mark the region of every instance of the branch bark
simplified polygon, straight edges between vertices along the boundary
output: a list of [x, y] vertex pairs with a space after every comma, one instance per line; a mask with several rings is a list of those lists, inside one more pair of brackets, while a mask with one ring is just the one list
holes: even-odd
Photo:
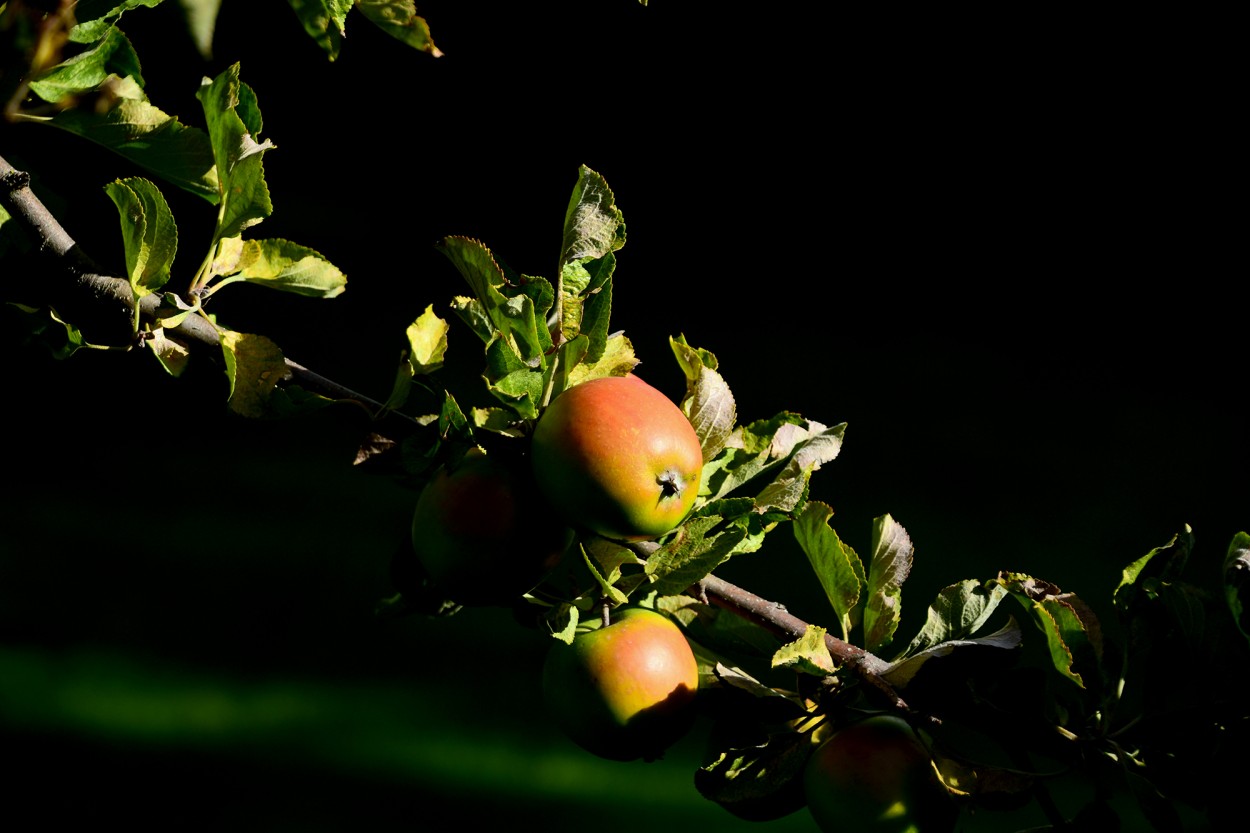
[[[135, 302], [130, 284], [125, 278], [105, 271], [86, 254], [31, 190], [29, 174], [16, 169], [0, 155], [0, 204], [27, 230], [37, 243], [38, 255], [50, 285], [34, 288], [50, 306], [81, 328], [91, 343], [124, 349], [134, 346], [136, 341], [133, 325]], [[359, 403], [374, 415], [385, 414], [388, 421], [405, 424], [406, 431], [414, 429], [419, 423], [407, 415], [386, 411], [384, 404], [320, 375], [289, 358], [285, 358], [287, 373], [285, 380], [295, 382], [305, 389], [332, 399]], [[188, 348], [220, 350], [220, 329], [200, 315], [190, 315], [174, 328], [165, 328], [168, 336]], [[164, 294], [157, 292], [145, 296], [138, 302], [140, 318], [154, 321]]]
[[[0, 156], [0, 202], [38, 241], [41, 256], [50, 258], [67, 285], [62, 291], [49, 287], [49, 298], [81, 296], [77, 304], [77, 313], [87, 312], [85, 319], [107, 319], [109, 334], [116, 345], [129, 346], [135, 342], [132, 323], [135, 300], [127, 279], [105, 273], [79, 249], [78, 245], [29, 188], [29, 175], [15, 169]], [[767, 600], [710, 574], [699, 582], [696, 588], [700, 595], [712, 603], [761, 626], [783, 638], [797, 639], [803, 636], [809, 624], [789, 613], [782, 604]], [[900, 711], [911, 711], [882, 675], [888, 664], [871, 653], [831, 635], [826, 635], [826, 645], [837, 664], [850, 668], [884, 697], [891, 707]], [[288, 379], [309, 390], [337, 400], [358, 402], [376, 415], [387, 413], [388, 419], [405, 421], [408, 432], [419, 425], [413, 418], [393, 411], [386, 411], [383, 404], [313, 372], [288, 358]], [[220, 349], [220, 334], [214, 323], [194, 314], [166, 334], [193, 350]], [[139, 300], [140, 316], [152, 321], [161, 302], [161, 293], [152, 293]], [[376, 432], [386, 437], [387, 427], [379, 425]]]
[[[697, 590], [712, 603], [762, 627], [785, 639], [796, 640], [805, 634], [809, 623], [789, 613], [783, 605], [760, 597], [738, 586], [709, 574], [697, 584]], [[871, 653], [830, 634], [825, 634], [825, 644], [836, 663], [853, 671], [876, 691], [894, 710], [910, 713], [910, 708], [889, 682], [881, 676], [888, 667], [888, 663]]]

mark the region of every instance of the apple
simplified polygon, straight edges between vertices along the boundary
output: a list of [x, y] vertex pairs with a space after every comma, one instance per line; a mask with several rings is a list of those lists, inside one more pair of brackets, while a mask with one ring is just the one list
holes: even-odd
[[861, 720], [837, 731], [813, 751], [804, 769], [804, 789], [810, 813], [824, 833], [855, 833], [859, 831], [887, 831], [891, 833], [931, 833], [953, 829], [956, 812], [953, 804], [933, 771], [928, 754], [907, 722], [893, 715], [878, 715]]
[[456, 462], [440, 467], [422, 490], [414, 511], [411, 526], [413, 551], [433, 583], [455, 601], [467, 605], [508, 605], [531, 589], [556, 566], [572, 538], [572, 531], [537, 494], [527, 465], [512, 463], [474, 447]]
[[560, 729], [582, 748], [602, 758], [621, 761], [657, 758], [692, 727], [698, 680], [698, 664], [681, 628], [665, 615], [642, 607], [624, 607], [613, 612], [610, 624], [575, 635], [571, 644], [556, 642], [547, 654], [542, 673], [542, 690], [547, 709]]
[[653, 540], [678, 526], [690, 512], [698, 493], [703, 462], [700, 440], [686, 416], [667, 396], [636, 376], [596, 378], [573, 386], [554, 398], [539, 418], [532, 436], [532, 463], [537, 485], [549, 501], [571, 522], [607, 538], [630, 541]]

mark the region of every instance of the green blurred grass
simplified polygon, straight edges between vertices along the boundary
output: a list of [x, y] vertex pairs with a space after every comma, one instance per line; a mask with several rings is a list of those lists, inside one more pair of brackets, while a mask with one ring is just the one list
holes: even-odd
[[[693, 747], [685, 745], [668, 759], [650, 764], [621, 764], [595, 759], [569, 746], [545, 728], [542, 719], [498, 712], [499, 704], [481, 697], [482, 714], [456, 713], [472, 691], [437, 677], [420, 686], [379, 679], [362, 681], [265, 677], [253, 679], [166, 664], [141, 663], [124, 654], [74, 653], [0, 649], [0, 707], [6, 730], [38, 760], [86, 748], [89, 756], [131, 758], [146, 780], [164, 778], [162, 762], [172, 759], [197, 770], [251, 768], [296, 788], [302, 772], [343, 792], [374, 790], [423, 797], [424, 813], [457, 815], [465, 804], [483, 801], [500, 812], [513, 805], [559, 818], [602, 812], [611, 817], [602, 829], [624, 829], [651, 814], [692, 820], [726, 814], [696, 796], [690, 782]], [[318, 824], [328, 829], [393, 824], [400, 826], [417, 819], [356, 817], [354, 813], [338, 819], [323, 816]], [[117, 774], [106, 771], [87, 774], [95, 791], [110, 783]], [[320, 794], [310, 804], [342, 805], [348, 797]], [[209, 785], [181, 785], [182, 790], [193, 793]], [[482, 818], [482, 806], [465, 812]], [[801, 824], [777, 829], [805, 829]]]
[[[223, 417], [196, 385], [173, 385], [141, 365], [95, 379], [94, 359], [54, 366], [32, 355], [17, 375], [51, 373], [64, 384], [41, 390], [44, 409], [18, 408], [13, 429], [30, 442], [12, 447], [4, 472], [13, 489], [0, 522], [0, 745], [20, 767], [6, 781], [6, 812], [36, 814], [50, 824], [116, 817], [140, 828], [343, 830], [425, 830], [472, 823], [607, 831], [703, 824], [726, 830], [755, 828], [700, 797], [692, 784], [706, 727], [699, 727], [660, 762], [602, 762], [568, 742], [548, 721], [539, 694], [540, 664], [549, 638], [519, 626], [506, 609], [468, 609], [451, 618], [378, 621], [371, 607], [389, 592], [388, 559], [405, 534], [413, 495], [398, 483], [351, 468], [351, 452], [362, 423], [354, 413], [338, 410], [291, 423], [246, 422]], [[186, 445], [133, 442], [136, 414], [158, 414], [171, 425], [195, 426]], [[814, 829], [804, 811], [766, 827], [776, 831]], [[71, 407], [84, 394], [91, 404], [84, 413]], [[110, 395], [91, 395], [108, 381]], [[45, 802], [48, 789], [65, 800]]]

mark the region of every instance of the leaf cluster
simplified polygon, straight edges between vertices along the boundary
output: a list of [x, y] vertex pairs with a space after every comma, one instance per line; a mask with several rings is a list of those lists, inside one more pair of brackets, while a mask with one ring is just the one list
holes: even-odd
[[[1218, 768], [1230, 761], [1250, 716], [1241, 688], [1250, 664], [1250, 534], [1238, 533], [1223, 554], [1213, 589], [1192, 580], [1193, 535], [1189, 528], [1126, 566], [1110, 596], [1117, 634], [1078, 595], [1037, 577], [1016, 572], [956, 581], [937, 592], [917, 633], [900, 640], [904, 589], [917, 552], [906, 529], [888, 513], [874, 519], [864, 558], [833, 528], [833, 507], [810, 498], [811, 476], [838, 457], [846, 431], [789, 411], [740, 422], [734, 395], [714, 353], [676, 334], [668, 345], [686, 384], [678, 405], [694, 427], [705, 457], [697, 502], [683, 524], [655, 541], [629, 545], [591, 535], [576, 537], [559, 568], [517, 602], [522, 620], [567, 642], [609, 607], [630, 603], [662, 610], [683, 626], [699, 659], [703, 707], [714, 723], [713, 740], [694, 781], [700, 793], [743, 818], [772, 819], [802, 807], [801, 777], [812, 750], [835, 731], [869, 713], [888, 710], [907, 716], [931, 751], [934, 772], [954, 801], [978, 811], [1017, 809], [1065, 777], [1094, 783], [1093, 797], [1074, 807], [1045, 802], [1056, 831], [1095, 817], [1109, 824], [1133, 811], [1159, 831], [1181, 830], [1183, 806], [1208, 812]], [[256, 96], [234, 65], [196, 90], [205, 128], [189, 126], [148, 101], [137, 53], [119, 26], [124, 15], [162, 0], [79, 3], [54, 26], [35, 31], [25, 3], [0, 3], [0, 19], [17, 34], [29, 64], [6, 93], [8, 118], [50, 125], [97, 142], [216, 208], [208, 249], [184, 281], [176, 277], [179, 231], [167, 200], [153, 180], [132, 176], [104, 186], [118, 212], [135, 345], [147, 348], [176, 376], [190, 357], [174, 330], [193, 318], [213, 326], [230, 383], [230, 408], [248, 416], [298, 413], [330, 402], [286, 382], [288, 367], [280, 349], [266, 337], [229, 330], [204, 308], [207, 301], [231, 283], [251, 283], [310, 297], [333, 298], [345, 291], [346, 277], [316, 251], [286, 240], [255, 238], [250, 232], [274, 212], [262, 161], [270, 150]], [[402, 442], [362, 444], [362, 461], [397, 452], [405, 475], [418, 488], [431, 470], [476, 445], [523, 457], [533, 425], [560, 392], [591, 379], [630, 374], [638, 363], [632, 342], [611, 321], [618, 253], [627, 242], [624, 218], [604, 177], [583, 165], [569, 199], [553, 271], [547, 276], [515, 274], [480, 240], [448, 235], [438, 247], [468, 287], [442, 309], [431, 303], [408, 324], [391, 391], [376, 416], [406, 414], [415, 428]], [[743, 617], [709, 597], [708, 581], [726, 560], [763, 551], [766, 536], [788, 525], [829, 605], [825, 619], [789, 633], [769, 616]], [[348, 15], [354, 9], [418, 50], [438, 56], [424, 21], [407, 0], [290, 0], [300, 22], [332, 61], [339, 55]], [[444, 381], [454, 322], [481, 342], [485, 407], [462, 407]], [[419, 575], [395, 574], [398, 593], [379, 604], [380, 613], [450, 615], [461, 607]], [[61, 309], [23, 304], [34, 333], [57, 333], [58, 356], [94, 346]], [[211, 20], [216, 5], [190, 4]]]
[[[627, 334], [610, 326], [617, 253], [627, 241], [624, 218], [606, 181], [584, 165], [569, 197], [554, 278], [511, 273], [479, 240], [448, 236], [439, 247], [466, 282], [471, 294], [454, 297], [448, 308], [484, 346], [482, 380], [495, 406], [464, 410], [437, 378], [443, 366], [452, 326], [429, 305], [407, 329], [407, 347], [387, 403], [390, 408], [406, 408], [418, 386], [439, 411], [417, 416], [418, 421], [437, 428], [432, 437], [417, 436], [408, 443], [409, 473], [419, 475], [434, 462], [469, 445], [525, 441], [547, 404], [565, 389], [591, 379], [631, 374], [638, 362]], [[739, 425], [734, 397], [713, 353], [671, 336], [671, 352], [687, 383], [679, 405], [696, 429], [705, 459], [697, 502], [687, 521], [645, 550], [591, 536], [579, 539], [565, 569], [531, 593], [530, 600], [550, 607], [548, 619], [553, 634], [571, 640], [581, 616], [606, 599], [615, 604], [682, 593], [734, 555], [758, 551], [768, 531], [796, 516], [806, 502], [810, 475], [839, 454], [845, 425], [830, 427], [789, 412]]]
[[[1244, 631], [1242, 565], [1249, 537], [1239, 532], [1227, 548], [1219, 588], [1213, 593], [1185, 578], [1194, 540], [1189, 529], [1127, 565], [1110, 598], [1122, 636], [1116, 641], [1083, 598], [1036, 577], [1015, 573], [951, 584], [937, 594], [920, 629], [880, 674], [909, 703], [908, 717], [929, 747], [936, 774], [957, 803], [980, 810], [1015, 811], [1064, 781], [1094, 785], [1092, 797], [1063, 807], [1046, 798], [1055, 830], [1097, 818], [1107, 825], [1145, 823], [1160, 831], [1180, 831], [1195, 813], [1219, 814], [1226, 801], [1211, 785], [1222, 783], [1221, 770], [1236, 753], [1233, 740], [1247, 721], [1247, 705], [1240, 691], [1250, 670], [1250, 644]], [[696, 782], [706, 796], [747, 813], [794, 808], [793, 786], [810, 751], [837, 729], [883, 707], [879, 697], [831, 659], [825, 629], [811, 624], [806, 634], [777, 648], [771, 664], [796, 671], [800, 679], [791, 693], [804, 712], [787, 716], [764, 711], [777, 687], [755, 687], [759, 705], [753, 732], [741, 725], [751, 709], [735, 708], [724, 719], [738, 728], [707, 760]], [[831, 616], [848, 636], [879, 652], [890, 644], [897, 624], [901, 590], [914, 556], [905, 532], [887, 515], [875, 520], [868, 568], [827, 524], [831, 510], [813, 501], [793, 527], [829, 598]], [[1221, 669], [1224, 678], [1180, 674], [1170, 657], [1185, 657], [1186, 665]], [[733, 682], [736, 697], [748, 688]]]
[[[1124, 705], [1136, 688], [1092, 608], [1077, 594], [1030, 575], [1015, 573], [958, 581], [938, 591], [919, 630], [896, 649], [904, 588], [917, 554], [907, 530], [889, 514], [874, 519], [867, 559], [862, 557], [831, 527], [832, 506], [808, 498], [811, 475], [838, 456], [846, 425], [830, 427], [789, 411], [742, 424], [715, 354], [676, 335], [669, 345], [688, 385], [680, 403], [703, 444], [705, 464], [696, 508], [681, 526], [654, 542], [639, 546], [582, 536], [559, 570], [524, 599], [542, 610], [536, 618], [557, 638], [570, 642], [583, 627], [594, 627], [601, 607], [635, 603], [666, 611], [684, 626], [699, 658], [705, 706], [718, 728], [695, 784], [705, 796], [747, 819], [775, 817], [803, 806], [799, 781], [811, 750], [838, 728], [881, 708], [900, 710], [915, 724], [932, 753], [934, 772], [955, 802], [982, 810], [1018, 809], [1059, 777], [1098, 778], [1098, 794], [1088, 805], [1055, 809], [1056, 828], [1079, 816], [1117, 814], [1106, 798], [1130, 786], [1142, 814], [1165, 831], [1176, 813], [1159, 810], [1187, 797], [1171, 788], [1176, 775], [1148, 764], [1169, 754], [1130, 730]], [[602, 177], [583, 167], [570, 202], [556, 281], [510, 274], [478, 241], [449, 237], [441, 247], [474, 293], [454, 300], [450, 308], [485, 345], [484, 383], [499, 405], [464, 416], [443, 390], [438, 442], [479, 443], [484, 435], [521, 444], [553, 394], [586, 379], [631, 372], [635, 356], [625, 335], [608, 327], [616, 252], [624, 242], [624, 222]], [[828, 627], [814, 623], [790, 640], [718, 608], [701, 595], [701, 582], [732, 556], [760, 551], [766, 535], [788, 524], [829, 603]], [[1145, 617], [1165, 617], [1168, 627], [1192, 638], [1215, 619], [1242, 628], [1246, 539], [1241, 535], [1228, 549], [1224, 603], [1213, 606], [1179, 578], [1190, 546], [1183, 537], [1127, 566], [1112, 599], [1129, 634], [1140, 630]], [[411, 327], [407, 379], [434, 375], [441, 365], [450, 326], [429, 307]], [[1127, 646], [1148, 655], [1159, 647], [1141, 634]], [[1219, 648], [1244, 658], [1247, 643], [1243, 638]], [[423, 460], [444, 453], [430, 448]]]
[[[274, 212], [262, 160], [276, 145], [262, 137], [263, 121], [255, 92], [241, 80], [237, 62], [215, 78], [205, 78], [196, 93], [206, 128], [192, 127], [158, 108], [147, 97], [136, 51], [118, 25], [123, 14], [141, 6], [155, 6], [160, 0], [133, 0], [119, 4], [79, 3], [64, 21], [68, 57], [44, 67], [35, 67], [22, 86], [21, 109], [11, 107], [10, 118], [60, 128], [97, 143], [134, 162], [162, 180], [199, 197], [217, 208], [207, 251], [183, 285], [171, 284], [180, 233], [165, 195], [153, 181], [142, 177], [119, 178], [104, 187], [118, 211], [124, 255], [124, 274], [132, 301], [132, 341], [126, 346], [145, 346], [173, 376], [182, 374], [190, 355], [186, 345], [169, 334], [189, 316], [199, 315], [218, 331], [233, 411], [257, 417], [269, 412], [269, 395], [288, 371], [279, 347], [263, 336], [236, 332], [220, 326], [204, 305], [223, 288], [239, 281], [311, 297], [334, 298], [345, 290], [344, 273], [310, 247], [280, 238], [256, 239], [244, 235]], [[107, 347], [87, 340], [75, 324], [51, 305], [42, 308], [26, 305], [20, 309], [62, 324], [66, 333], [57, 342], [58, 355], [67, 356], [80, 348]], [[144, 298], [156, 302], [152, 316], [141, 316]], [[16, 18], [22, 10], [6, 6], [3, 14]]]

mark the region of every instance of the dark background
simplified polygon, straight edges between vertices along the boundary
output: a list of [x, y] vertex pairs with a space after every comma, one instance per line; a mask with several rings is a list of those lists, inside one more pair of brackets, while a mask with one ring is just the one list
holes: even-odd
[[[788, 410], [847, 428], [844, 452], [813, 479], [813, 497], [830, 503], [839, 535], [866, 556], [873, 517], [890, 512], [917, 546], [901, 632], [913, 632], [938, 587], [1014, 569], [1078, 592], [1104, 615], [1123, 566], [1191, 524], [1197, 536], [1194, 578], [1213, 582], [1230, 536], [1247, 526], [1243, 316], [1233, 289], [1245, 279], [1228, 264], [1223, 51], [1217, 21], [917, 12], [816, 11], [799, 5], [747, 12], [677, 3], [420, 4], [444, 57], [415, 54], [352, 13], [340, 59], [328, 63], [284, 3], [224, 2], [211, 61], [199, 61], [170, 4], [125, 16], [154, 104], [199, 126], [198, 82], [239, 60], [277, 147], [264, 158], [275, 214], [249, 234], [313, 246], [348, 275], [348, 292], [328, 302], [235, 287], [214, 302], [222, 324], [272, 336], [291, 358], [377, 399], [387, 396], [407, 323], [466, 289], [434, 244], [447, 234], [477, 237], [517, 271], [550, 276], [579, 164], [598, 170], [613, 188], [630, 236], [618, 256], [613, 317], [643, 360], [638, 373], [676, 398], [683, 384], [666, 342], [676, 333], [716, 354], [744, 421]], [[147, 355], [88, 353], [57, 363], [35, 348], [9, 349], [5, 507], [0, 522], [0, 718], [8, 760], [24, 763], [18, 794], [51, 785], [65, 795], [46, 814], [237, 829], [423, 829], [534, 818], [552, 829], [623, 829], [673, 820], [732, 828], [735, 818], [697, 796], [689, 780], [700, 751], [698, 732], [658, 764], [611, 765], [585, 756], [546, 726], [535, 686], [544, 642], [501, 611], [470, 611], [446, 621], [373, 622], [372, 604], [390, 591], [386, 563], [405, 532], [413, 494], [349, 465], [365, 419], [338, 410], [290, 423], [244, 422], [225, 413], [223, 377], [209, 365], [173, 381]], [[142, 172], [102, 150], [38, 125], [2, 125], [0, 154], [29, 171], [70, 233], [105, 264], [121, 260], [106, 182]], [[827, 609], [801, 554], [783, 530], [763, 552], [733, 560], [720, 573], [820, 623]], [[193, 270], [213, 223], [210, 205], [165, 188], [181, 230], [176, 274]], [[450, 364], [474, 372], [480, 342], [453, 321]], [[767, 829], [808, 829], [804, 813]]]

